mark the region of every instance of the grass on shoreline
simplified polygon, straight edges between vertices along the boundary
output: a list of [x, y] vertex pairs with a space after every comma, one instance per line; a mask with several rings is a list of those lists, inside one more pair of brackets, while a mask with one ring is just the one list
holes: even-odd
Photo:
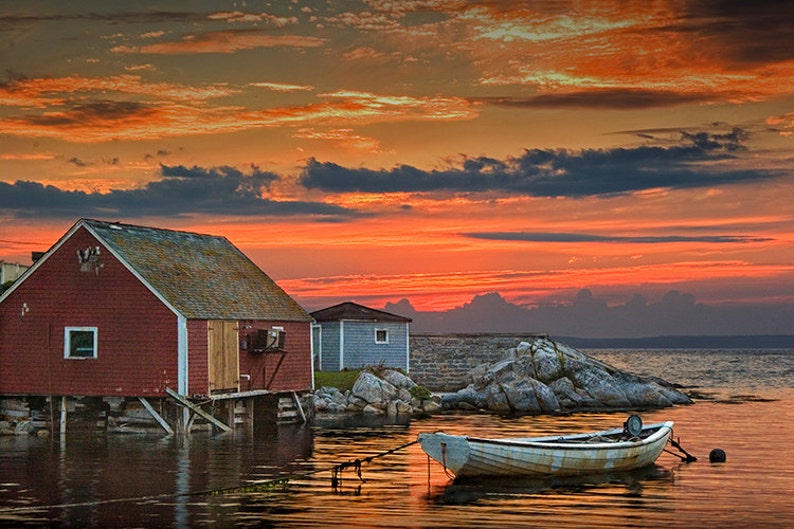
[[[343, 393], [348, 390], [351, 390], [363, 369], [344, 369], [346, 370], [335, 372], [326, 372], [314, 371], [315, 381], [315, 388], [319, 389], [323, 387], [334, 387]], [[424, 386], [416, 385], [409, 388], [409, 391], [412, 397], [418, 400], [428, 400], [432, 398], [432, 392]]]
[[315, 371], [315, 387], [318, 389], [325, 386], [332, 387], [336, 387], [339, 391], [344, 392], [351, 389], [361, 373], [361, 369], [346, 370], [341, 371], [327, 372]]

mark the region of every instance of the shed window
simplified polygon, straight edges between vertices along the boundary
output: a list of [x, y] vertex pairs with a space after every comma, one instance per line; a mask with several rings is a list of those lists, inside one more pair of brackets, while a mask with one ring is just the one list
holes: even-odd
[[388, 336], [388, 329], [375, 329], [375, 342], [379, 344], [385, 344], [389, 343]]
[[69, 358], [86, 359], [97, 358], [97, 327], [65, 327], [65, 338], [64, 357]]

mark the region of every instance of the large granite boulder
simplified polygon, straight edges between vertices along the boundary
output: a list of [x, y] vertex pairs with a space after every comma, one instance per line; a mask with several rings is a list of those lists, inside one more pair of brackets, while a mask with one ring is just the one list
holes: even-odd
[[363, 371], [354, 384], [351, 391], [353, 395], [365, 401], [369, 404], [373, 404], [395, 400], [399, 392], [397, 387], [386, 380], [378, 377], [374, 373]]
[[540, 338], [530, 343], [524, 342], [506, 351], [502, 359], [492, 364], [482, 364], [469, 372], [471, 384], [457, 392], [443, 395], [441, 404], [444, 409], [484, 409], [499, 413], [553, 413], [577, 410], [660, 408], [680, 404], [692, 404], [691, 399], [660, 379], [647, 379], [622, 371], [588, 356], [577, 350], [546, 338]]

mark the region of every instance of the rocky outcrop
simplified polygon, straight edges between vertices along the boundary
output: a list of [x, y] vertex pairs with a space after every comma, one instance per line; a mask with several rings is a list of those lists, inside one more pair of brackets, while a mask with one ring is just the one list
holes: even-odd
[[414, 383], [410, 378], [398, 371], [386, 368], [363, 370], [351, 389], [343, 393], [339, 389], [332, 387], [322, 387], [314, 393], [315, 411], [319, 413], [359, 413], [395, 416], [402, 415], [429, 414], [441, 411], [440, 398], [431, 394], [427, 389]]
[[669, 407], [676, 404], [692, 404], [691, 399], [661, 379], [646, 379], [620, 370], [592, 358], [577, 350], [549, 339], [537, 339], [531, 343], [523, 342], [516, 347], [507, 350], [503, 358], [496, 362], [477, 366], [469, 372], [470, 383], [458, 392], [442, 394], [441, 404], [444, 409], [482, 409], [500, 413], [559, 413], [564, 411]]
[[691, 399], [668, 383], [658, 378], [644, 378], [622, 371], [595, 359], [575, 349], [546, 338], [539, 338], [506, 350], [501, 360], [477, 366], [468, 373], [469, 384], [456, 392], [434, 395], [399, 371], [383, 368], [363, 371], [351, 390], [342, 393], [336, 388], [324, 387], [314, 393], [315, 410], [320, 413], [339, 413], [350, 412], [393, 415], [431, 413], [443, 410], [485, 410], [506, 414], [517, 413], [538, 414], [615, 409], [661, 408], [679, 404], [692, 404]]

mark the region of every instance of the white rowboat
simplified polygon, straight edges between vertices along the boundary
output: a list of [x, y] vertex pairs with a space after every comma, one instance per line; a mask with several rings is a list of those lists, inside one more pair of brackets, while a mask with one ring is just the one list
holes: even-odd
[[643, 425], [639, 416], [632, 415], [622, 429], [569, 435], [526, 438], [480, 438], [469, 436], [452, 435], [441, 432], [419, 434], [418, 440], [422, 448], [429, 456], [443, 465], [445, 470], [460, 478], [478, 476], [565, 476], [639, 469], [653, 464], [664, 449], [672, 432], [673, 421]]

